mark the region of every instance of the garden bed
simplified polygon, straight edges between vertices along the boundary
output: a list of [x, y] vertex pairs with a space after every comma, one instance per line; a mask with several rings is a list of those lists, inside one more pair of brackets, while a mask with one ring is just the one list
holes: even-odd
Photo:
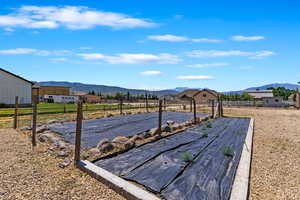
[[203, 123], [195, 127], [150, 143], [144, 144], [122, 153], [109, 156], [93, 161], [93, 164], [99, 168], [105, 170], [130, 182], [132, 182], [151, 192], [161, 198], [170, 200], [173, 199], [229, 199], [237, 168], [238, 167], [246, 136], [249, 130], [250, 118], [220, 118], [218, 119]]

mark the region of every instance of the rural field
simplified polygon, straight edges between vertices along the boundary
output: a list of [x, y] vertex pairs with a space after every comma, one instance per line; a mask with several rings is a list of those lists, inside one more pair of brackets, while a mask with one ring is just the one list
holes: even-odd
[[[61, 170], [58, 166], [62, 159], [56, 157], [48, 148], [46, 144], [40, 145], [32, 152], [30, 139], [23, 134], [7, 128], [5, 129], [0, 129], [0, 135], [1, 139], [0, 143], [1, 161], [0, 166], [1, 170], [0, 179], [0, 199], [124, 199], [107, 187], [71, 165]], [[300, 199], [300, 194], [299, 186], [300, 184], [300, 162], [299, 158], [300, 144], [300, 114], [299, 110], [289, 109], [259, 108], [225, 108], [224, 111], [225, 116], [247, 116], [255, 118], [253, 145], [253, 151], [250, 186], [250, 199]], [[88, 113], [93, 116], [97, 116], [97, 113]]]

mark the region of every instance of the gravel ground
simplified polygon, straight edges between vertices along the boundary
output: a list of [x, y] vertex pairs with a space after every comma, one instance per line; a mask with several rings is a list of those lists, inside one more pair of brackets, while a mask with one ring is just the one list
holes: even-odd
[[[76, 169], [73, 166], [63, 169], [57, 167], [61, 160], [46, 152], [46, 146], [41, 145], [34, 151], [31, 150], [30, 139], [26, 136], [9, 129], [0, 129], [0, 192], [0, 199], [106, 199], [113, 200], [124, 199], [108, 188], [94, 179]], [[250, 200], [296, 199], [300, 199], [300, 110], [274, 109], [258, 108], [225, 108], [225, 115], [232, 116], [250, 116], [255, 117], [254, 141], [250, 189]]]
[[281, 199], [283, 200], [300, 199], [300, 118], [300, 110], [276, 109], [258, 108], [225, 108], [225, 115], [242, 116], [251, 116], [255, 117], [252, 165], [250, 187], [250, 200], [270, 200]]
[[1, 129], [0, 132], [0, 183], [0, 199], [9, 199], [13, 200], [20, 199], [50, 199], [90, 199], [115, 200], [124, 199], [112, 190], [84, 173], [76, 169], [72, 165], [64, 169], [59, 168], [58, 164], [62, 161], [58, 158], [56, 158], [45, 151], [46, 147], [44, 145], [40, 145], [35, 151], [32, 152], [30, 140], [27, 136], [18, 133], [11, 129]]

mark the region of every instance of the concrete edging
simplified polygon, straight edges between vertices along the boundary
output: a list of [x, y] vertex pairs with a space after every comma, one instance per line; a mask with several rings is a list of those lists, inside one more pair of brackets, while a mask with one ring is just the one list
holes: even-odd
[[77, 167], [91, 176], [95, 178], [115, 191], [119, 194], [130, 200], [161, 200], [161, 199], [147, 191], [111, 173], [104, 169], [99, 167], [88, 161], [85, 161], [81, 160], [77, 163]]
[[238, 167], [236, 172], [234, 181], [231, 192], [230, 200], [246, 200], [248, 199], [249, 191], [250, 175], [252, 151], [253, 134], [254, 130], [254, 118], [251, 118], [246, 138], [245, 139], [245, 143], [244, 143], [242, 152]]

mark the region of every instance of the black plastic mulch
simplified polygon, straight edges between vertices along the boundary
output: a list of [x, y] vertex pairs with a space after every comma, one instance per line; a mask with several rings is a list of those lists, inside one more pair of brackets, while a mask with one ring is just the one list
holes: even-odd
[[[108, 139], [112, 139], [118, 136], [131, 136], [135, 134], [141, 133], [150, 129], [158, 126], [158, 113], [145, 113], [141, 114], [138, 114], [97, 119], [95, 120], [86, 120], [83, 122], [83, 126], [81, 144], [81, 148], [86, 148], [95, 147], [99, 141], [106, 138]], [[73, 144], [75, 143], [75, 138], [76, 122], [69, 122], [65, 123], [58, 123], [49, 125], [49, 129], [62, 135], [65, 140]], [[181, 112], [163, 112], [163, 124], [166, 124], [167, 120], [170, 120], [175, 122], [180, 123], [193, 119], [193, 113]], [[208, 114], [202, 113], [197, 113], [197, 116], [200, 117], [208, 116]]]
[[153, 192], [161, 194], [163, 198], [170, 200], [181, 199], [189, 199], [193, 200], [200, 199], [229, 199], [231, 188], [243, 145], [244, 140], [249, 126], [250, 119], [246, 118], [221, 118], [212, 121], [210, 125], [205, 123], [195, 128], [192, 128], [180, 133], [167, 137], [152, 143], [141, 146], [114, 157], [96, 161], [95, 164], [111, 172], [124, 178], [138, 183], [143, 185], [148, 189]]

